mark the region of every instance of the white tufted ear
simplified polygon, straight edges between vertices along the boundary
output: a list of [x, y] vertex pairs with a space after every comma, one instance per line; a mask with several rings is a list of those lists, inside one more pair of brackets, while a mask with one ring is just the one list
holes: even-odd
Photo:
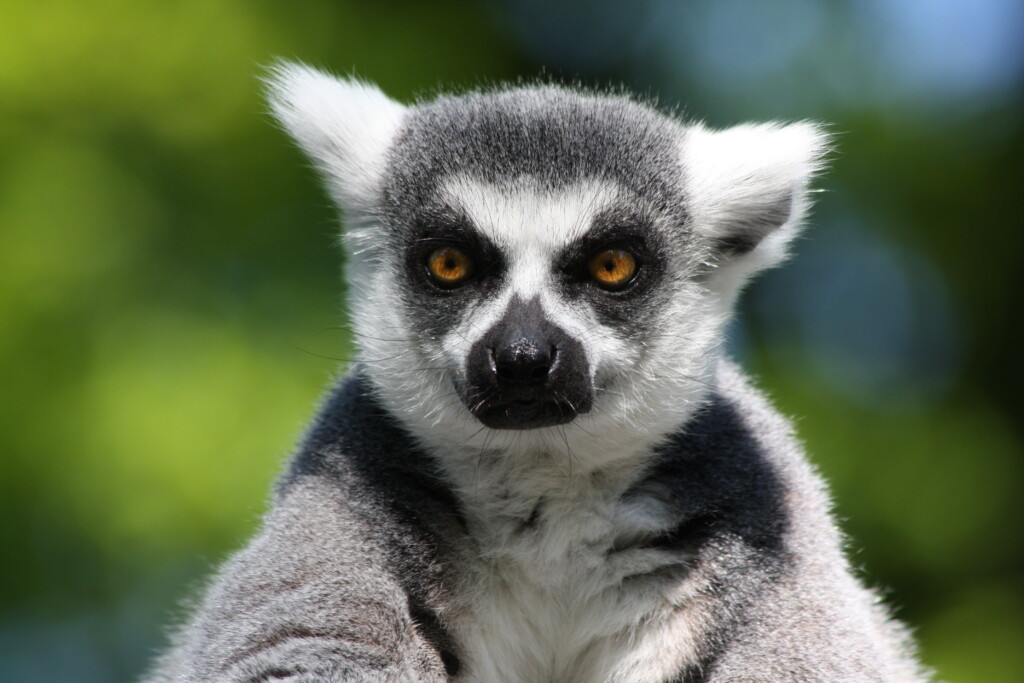
[[819, 125], [804, 122], [787, 125], [774, 123], [742, 125], [715, 132], [699, 124], [689, 127], [683, 140], [682, 155], [693, 226], [709, 239], [716, 272], [712, 279], [724, 293], [729, 304], [748, 277], [758, 271], [776, 264], [785, 257], [787, 245], [797, 232], [809, 205], [808, 195], [810, 182], [823, 165], [823, 158], [829, 150], [829, 136]]
[[377, 198], [384, 170], [386, 153], [400, 126], [406, 111], [405, 107], [384, 95], [376, 86], [353, 79], [339, 78], [301, 64], [281, 62], [271, 68], [266, 78], [268, 100], [273, 114], [323, 173], [330, 194], [344, 211], [357, 213], [372, 210]]

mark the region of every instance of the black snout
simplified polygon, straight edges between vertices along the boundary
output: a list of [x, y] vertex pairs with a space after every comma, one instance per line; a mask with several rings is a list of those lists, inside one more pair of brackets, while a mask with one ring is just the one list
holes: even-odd
[[503, 347], [490, 347], [498, 383], [508, 385], [536, 386], [545, 384], [552, 369], [557, 355], [557, 348], [538, 339], [525, 336]]
[[463, 398], [470, 411], [487, 426], [500, 429], [528, 429], [565, 423], [590, 410], [594, 398], [587, 361], [581, 344], [562, 329], [547, 319], [539, 301], [535, 299], [525, 303], [515, 298], [504, 315], [472, 348], [469, 356]]

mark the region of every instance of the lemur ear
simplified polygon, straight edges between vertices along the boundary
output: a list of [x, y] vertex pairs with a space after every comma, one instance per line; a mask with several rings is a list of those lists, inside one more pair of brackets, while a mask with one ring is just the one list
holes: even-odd
[[823, 158], [829, 149], [829, 136], [819, 125], [804, 122], [792, 124], [746, 124], [720, 131], [713, 131], [699, 124], [689, 127], [683, 140], [683, 164], [693, 226], [710, 240], [713, 265], [728, 272], [738, 284], [754, 272], [777, 263], [785, 257], [787, 244], [796, 233], [809, 205], [808, 194], [810, 182], [823, 165]]
[[280, 62], [270, 68], [264, 80], [267, 86], [267, 96], [273, 115], [290, 134], [323, 174], [330, 194], [345, 212], [357, 212], [372, 209], [379, 191], [384, 169], [386, 153], [400, 126], [406, 111], [405, 107], [384, 95], [376, 86], [356, 80], [340, 78], [301, 64]]

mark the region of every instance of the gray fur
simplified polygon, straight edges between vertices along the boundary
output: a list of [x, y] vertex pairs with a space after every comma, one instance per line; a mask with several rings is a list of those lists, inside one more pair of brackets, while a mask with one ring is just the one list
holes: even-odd
[[[148, 679], [149, 683], [299, 681], [657, 681], [721, 683], [727, 681], [925, 681], [907, 633], [850, 571], [824, 486], [783, 419], [719, 352], [723, 313], [743, 277], [768, 263], [760, 245], [797, 216], [807, 177], [779, 180], [781, 171], [736, 199], [731, 185], [717, 195], [692, 177], [705, 168], [684, 153], [689, 133], [679, 122], [626, 98], [544, 86], [442, 98], [411, 110], [394, 130], [373, 198], [350, 189], [331, 170], [352, 167], [341, 142], [336, 151], [320, 149], [331, 134], [286, 117], [302, 113], [302, 99], [284, 89], [310, 72], [282, 67], [278, 114], [341, 188], [336, 192], [369, 253], [360, 272], [381, 275], [363, 289], [391, 303], [380, 315], [401, 350], [397, 360], [372, 359], [373, 340], [360, 338], [365, 358], [337, 385], [281, 479], [259, 535], [220, 570], [191, 621]], [[601, 342], [624, 358], [594, 371], [595, 405], [568, 425], [515, 431], [482, 428], [457, 399], [462, 368], [447, 369], [440, 339], [455, 334], [486, 340], [486, 328], [519, 306], [523, 315], [563, 315], [559, 334], [579, 334], [578, 313], [605, 342], [579, 337], [581, 357], [600, 359]], [[642, 285], [613, 297], [564, 280], [542, 292], [566, 310], [516, 304], [516, 237], [488, 237], [463, 206], [444, 206], [446, 181], [459, 178], [546, 198], [580, 183], [619, 189], [579, 235], [570, 230], [551, 267], [568, 272], [582, 241], [627, 222], [650, 251]], [[495, 254], [490, 272], [459, 294], [418, 292], [416, 244], [421, 229], [463, 232]], [[724, 272], [735, 264], [740, 276], [710, 274], [716, 260]], [[671, 361], [679, 376], [651, 374]], [[364, 312], [361, 330], [375, 329]], [[758, 180], [758, 167], [741, 180]]]
[[597, 177], [618, 182], [646, 201], [672, 211], [682, 210], [680, 190], [681, 169], [673, 148], [678, 131], [673, 120], [624, 96], [599, 95], [553, 86], [540, 86], [470, 94], [460, 97], [444, 96], [418, 107], [410, 116], [392, 151], [391, 173], [385, 185], [384, 202], [395, 213], [412, 210], [429, 202], [438, 180], [454, 173], [469, 173], [493, 183], [527, 175], [554, 189], [577, 180]]
[[[431, 631], [442, 598], [442, 571], [436, 538], [446, 524], [459, 529], [457, 506], [437, 479], [430, 460], [377, 404], [364, 378], [357, 371], [328, 398], [313, 428], [277, 486], [273, 507], [253, 543], [227, 563], [205, 597], [205, 605], [152, 681], [252, 681], [282, 678], [289, 681], [408, 680], [445, 680], [446, 635], [440, 627]], [[289, 671], [290, 679], [274, 671]]]

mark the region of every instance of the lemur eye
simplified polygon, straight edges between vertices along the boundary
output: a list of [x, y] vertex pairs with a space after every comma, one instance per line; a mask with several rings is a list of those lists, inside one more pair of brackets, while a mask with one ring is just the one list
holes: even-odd
[[590, 274], [594, 281], [603, 288], [611, 290], [623, 288], [632, 281], [638, 269], [635, 257], [628, 251], [616, 248], [602, 250], [595, 254], [590, 260], [588, 265]]
[[464, 251], [452, 246], [446, 246], [435, 250], [428, 256], [427, 263], [428, 272], [436, 283], [444, 287], [452, 287], [458, 285], [469, 277], [473, 268], [473, 261]]

